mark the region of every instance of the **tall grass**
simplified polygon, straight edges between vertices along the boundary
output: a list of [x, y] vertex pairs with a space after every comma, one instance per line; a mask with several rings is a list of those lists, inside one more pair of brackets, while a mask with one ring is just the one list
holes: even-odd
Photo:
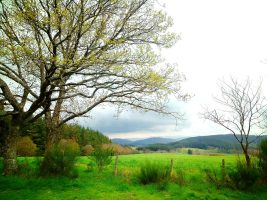
[[140, 173], [138, 177], [139, 181], [143, 184], [156, 183], [165, 182], [169, 180], [170, 176], [170, 170], [169, 166], [166, 166], [162, 164], [155, 162], [146, 161], [142, 166], [141, 164]]

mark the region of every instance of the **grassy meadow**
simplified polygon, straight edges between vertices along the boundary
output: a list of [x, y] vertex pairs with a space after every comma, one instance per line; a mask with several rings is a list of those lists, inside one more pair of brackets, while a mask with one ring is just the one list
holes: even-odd
[[[79, 174], [78, 178], [72, 179], [61, 177], [56, 177], [44, 178], [21, 176], [8, 177], [0, 176], [0, 199], [5, 200], [10, 199], [15, 200], [23, 200], [30, 199], [43, 200], [47, 199], [52, 200], [62, 199], [67, 200], [84, 199], [101, 200], [126, 200], [143, 199], [147, 200], [168, 199], [177, 199], [181, 200], [200, 199], [204, 200], [208, 199], [217, 200], [232, 200], [236, 199], [243, 200], [267, 200], [267, 187], [262, 185], [257, 185], [249, 191], [245, 192], [224, 188], [218, 189], [212, 184], [206, 181], [204, 169], [211, 169], [220, 172], [221, 159], [225, 159], [226, 164], [226, 168], [234, 168], [237, 159], [237, 155], [190, 155], [170, 153], [157, 154], [145, 154], [125, 155], [119, 156], [118, 172], [118, 176], [113, 176], [114, 162], [114, 158], [112, 164], [107, 167], [102, 173], [98, 173], [97, 169], [93, 166], [93, 170], [88, 170], [87, 165], [91, 160], [87, 157], [79, 157], [77, 161], [76, 168]], [[156, 184], [141, 185], [138, 181], [137, 176], [141, 165], [147, 161], [154, 161], [158, 163], [164, 163], [169, 166], [172, 158], [174, 162], [174, 171], [183, 171], [185, 176], [185, 184], [181, 185], [174, 183], [169, 183], [165, 190], [159, 190]], [[35, 158], [19, 158], [19, 161], [22, 165], [22, 169], [28, 165], [24, 163], [29, 163], [31, 168], [36, 167], [37, 163]]]

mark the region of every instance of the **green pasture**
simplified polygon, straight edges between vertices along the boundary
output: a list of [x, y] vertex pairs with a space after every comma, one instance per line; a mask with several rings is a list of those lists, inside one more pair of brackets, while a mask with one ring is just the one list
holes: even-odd
[[[206, 182], [204, 170], [211, 169], [220, 172], [221, 159], [225, 159], [227, 169], [234, 168], [237, 159], [237, 155], [197, 155], [171, 154], [166, 153], [162, 154], [140, 154], [119, 156], [119, 169], [118, 176], [113, 175], [114, 164], [113, 163], [105, 169], [103, 173], [99, 174], [95, 168], [88, 172], [87, 165], [91, 160], [87, 157], [80, 157], [77, 161], [76, 167], [79, 173], [79, 177], [75, 179], [71, 179], [62, 177], [42, 178], [27, 176], [28, 175], [13, 177], [8, 177], [0, 176], [0, 200], [25, 200], [29, 199], [44, 200], [56, 200], [60, 199], [67, 200], [73, 200], [77, 199], [82, 200], [90, 199], [95, 200], [133, 200], [137, 199], [144, 200], [157, 200], [164, 199], [187, 200], [201, 199], [205, 200], [209, 199], [214, 200], [267, 200], [267, 187], [259, 184], [247, 192], [238, 191], [227, 188], [217, 189], [213, 184]], [[152, 184], [148, 185], [141, 185], [136, 178], [140, 168], [141, 164], [149, 160], [170, 165], [171, 159], [174, 161], [174, 171], [183, 171], [185, 175], [186, 181], [185, 185], [181, 186], [171, 182], [164, 191], [159, 191], [156, 185]], [[36, 158], [19, 158], [19, 162], [26, 168], [21, 170], [27, 171], [27, 163], [33, 170], [37, 165]]]

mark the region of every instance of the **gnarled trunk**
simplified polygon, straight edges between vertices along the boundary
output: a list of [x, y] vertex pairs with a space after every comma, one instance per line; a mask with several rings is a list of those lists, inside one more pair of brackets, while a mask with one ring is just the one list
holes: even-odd
[[18, 125], [14, 125], [9, 128], [10, 129], [8, 134], [6, 134], [4, 145], [4, 175], [6, 175], [7, 176], [16, 174], [18, 169], [17, 158], [17, 149], [16, 145], [18, 136], [19, 136], [20, 128]]
[[47, 112], [45, 116], [46, 132], [46, 142], [45, 147], [44, 158], [41, 165], [41, 174], [46, 175], [50, 173], [49, 170], [51, 167], [51, 161], [50, 154], [53, 147], [56, 144], [60, 141], [61, 137], [60, 132], [57, 126], [58, 125], [56, 120], [53, 120], [52, 116], [50, 112]]
[[58, 120], [56, 120], [52, 118], [50, 113], [48, 113], [47, 112], [45, 121], [46, 125], [46, 145], [45, 152], [49, 151], [52, 147], [53, 145], [58, 143], [61, 138], [60, 129], [59, 131], [58, 124]]

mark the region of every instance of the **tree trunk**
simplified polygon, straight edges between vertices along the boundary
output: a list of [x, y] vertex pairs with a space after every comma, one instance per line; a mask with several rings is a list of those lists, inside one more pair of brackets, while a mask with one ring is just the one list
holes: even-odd
[[47, 137], [45, 151], [49, 151], [53, 146], [53, 145], [58, 143], [59, 142], [61, 137], [60, 138], [60, 133], [58, 129], [52, 126], [50, 127], [49, 127], [45, 130], [47, 130]]
[[248, 151], [248, 146], [247, 142], [246, 145], [243, 145], [241, 142], [241, 148], [242, 146], [243, 153], [245, 157], [246, 162], [246, 166], [249, 168], [251, 165], [251, 161]]
[[9, 133], [6, 134], [4, 146], [4, 175], [6, 175], [7, 176], [16, 174], [17, 170], [18, 170], [17, 157], [17, 151], [16, 144], [20, 129], [21, 128], [17, 125], [14, 125], [10, 127]]
[[51, 169], [51, 165], [53, 165], [53, 163], [51, 163], [51, 157], [50, 159], [51, 154], [50, 154], [52, 149], [54, 145], [58, 143], [60, 139], [60, 133], [58, 129], [52, 121], [51, 118], [47, 117], [45, 122], [46, 124], [46, 140], [45, 147], [44, 158], [41, 164], [41, 166], [40, 171], [42, 175], [46, 175], [52, 173], [48, 170]]
[[61, 138], [60, 132], [58, 127], [56, 126], [60, 123], [58, 121], [53, 119], [51, 115], [51, 113], [46, 113], [45, 121], [46, 127], [46, 143], [45, 152], [49, 151], [52, 147], [54, 144], [58, 143]]
[[251, 165], [251, 161], [250, 157], [247, 150], [246, 152], [245, 150], [244, 154], [245, 154], [246, 163], [247, 167], [250, 167]]

